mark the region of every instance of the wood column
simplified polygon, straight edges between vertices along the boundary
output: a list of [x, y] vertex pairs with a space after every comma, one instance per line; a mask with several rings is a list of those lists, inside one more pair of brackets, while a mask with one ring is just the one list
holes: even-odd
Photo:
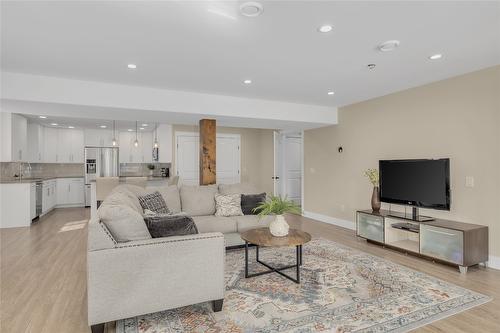
[[208, 185], [216, 183], [216, 121], [213, 119], [201, 119], [199, 123], [199, 139], [200, 141], [199, 146], [200, 152], [199, 163], [200, 173], [199, 171], [200, 185]]

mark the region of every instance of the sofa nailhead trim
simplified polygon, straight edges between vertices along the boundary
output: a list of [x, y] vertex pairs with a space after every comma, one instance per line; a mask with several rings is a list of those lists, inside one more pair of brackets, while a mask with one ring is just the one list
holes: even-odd
[[143, 246], [156, 245], [158, 245], [166, 243], [171, 243], [188, 241], [193, 240], [207, 239], [220, 238], [224, 238], [224, 236], [211, 236], [209, 237], [187, 238], [183, 239], [171, 240], [167, 240], [155, 242], [141, 244], [127, 245], [119, 245], [115, 247], [118, 248], [137, 247]]
[[104, 230], [108, 237], [112, 240], [115, 245], [117, 244], [117, 242], [113, 237], [107, 228], [107, 226], [106, 228], [102, 222], [99, 222], [100, 227]]

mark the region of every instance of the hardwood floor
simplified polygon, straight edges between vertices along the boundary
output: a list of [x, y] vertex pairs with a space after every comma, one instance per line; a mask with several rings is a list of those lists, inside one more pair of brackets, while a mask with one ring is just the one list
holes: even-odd
[[[77, 208], [57, 209], [29, 228], [2, 229], [0, 233], [1, 249], [1, 291], [0, 298], [1, 316], [0, 331], [12, 333], [23, 332], [69, 332], [73, 333], [90, 332], [87, 322], [86, 283], [86, 248], [87, 236], [86, 221], [89, 216], [89, 209]], [[500, 271], [482, 267], [472, 267], [466, 275], [461, 275], [457, 268], [440, 264], [435, 264], [430, 261], [383, 248], [356, 238], [353, 231], [337, 227], [301, 217], [289, 217], [290, 224], [310, 233], [314, 237], [323, 237], [387, 259], [470, 289], [493, 297], [493, 301], [418, 329], [414, 332], [500, 332]], [[110, 323], [106, 326], [107, 333], [114, 333], [114, 323]]]

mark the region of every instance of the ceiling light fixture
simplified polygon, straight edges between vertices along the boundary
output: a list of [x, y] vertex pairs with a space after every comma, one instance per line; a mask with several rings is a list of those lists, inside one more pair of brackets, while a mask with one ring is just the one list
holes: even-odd
[[157, 131], [158, 125], [156, 122], [155, 127], [155, 135], [154, 148], [158, 148], [159, 146], [157, 135]]
[[115, 132], [115, 120], [113, 120], [113, 125], [112, 123], [113, 129], [113, 134], [112, 145], [115, 146], [117, 145], [117, 142]]
[[76, 127], [72, 126], [68, 126], [69, 129], [74, 129]]
[[134, 145], [136, 147], [138, 147], [139, 144], [138, 139], [138, 123], [136, 120], [135, 124], [136, 140], [135, 138]]
[[262, 14], [263, 12], [263, 5], [257, 2], [246, 2], [240, 5], [240, 12], [243, 16], [250, 17], [256, 17]]
[[393, 51], [395, 49], [400, 45], [400, 41], [396, 40], [389, 40], [379, 45], [378, 48], [380, 51], [385, 52]]
[[143, 127], [147, 127], [149, 125], [145, 123], [142, 124]]
[[335, 94], [334, 91], [330, 91], [326, 94], [330, 95], [334, 95]]
[[252, 82], [252, 80], [248, 79], [246, 79], [242, 82], [245, 84], [251, 84]]
[[146, 129], [143, 127], [138, 128], [141, 130], [142, 130]]
[[375, 69], [376, 65], [377, 64], [369, 64], [368, 63], [367, 68], [371, 70]]
[[103, 128], [107, 128], [107, 126], [105, 125], [101, 125], [98, 127], [105, 129]]
[[323, 33], [327, 33], [331, 31], [332, 31], [333, 27], [330, 25], [323, 25], [318, 28], [319, 33], [320, 32]]
[[58, 126], [58, 123], [51, 123], [52, 126]]
[[442, 54], [435, 54], [428, 57], [430, 58], [428, 59], [433, 60], [437, 60], [442, 58]]
[[46, 119], [48, 117], [40, 115], [39, 118], [44, 119]]
[[138, 65], [134, 64], [131, 63], [126, 66], [130, 69], [135, 69], [138, 67], [136, 66]]
[[132, 132], [134, 130], [132, 129], [128, 129], [129, 132]]

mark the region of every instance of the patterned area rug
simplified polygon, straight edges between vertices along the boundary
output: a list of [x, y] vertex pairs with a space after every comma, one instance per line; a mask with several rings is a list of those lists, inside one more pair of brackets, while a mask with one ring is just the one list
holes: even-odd
[[[302, 282], [299, 286], [275, 273], [244, 279], [244, 250], [228, 251], [226, 258], [226, 293], [222, 312], [213, 313], [209, 302], [117, 321], [117, 333], [240, 332], [244, 333], [255, 332], [269, 333], [274, 332], [405, 332], [489, 301], [489, 297], [454, 285], [375, 256], [322, 239], [316, 239], [305, 245], [301, 275]], [[285, 263], [295, 263], [295, 248], [262, 248], [260, 258], [279, 267]], [[264, 269], [260, 264], [255, 263], [250, 268], [252, 272]], [[251, 248], [250, 257], [253, 263], [255, 250]], [[288, 274], [295, 276], [292, 268]]]

